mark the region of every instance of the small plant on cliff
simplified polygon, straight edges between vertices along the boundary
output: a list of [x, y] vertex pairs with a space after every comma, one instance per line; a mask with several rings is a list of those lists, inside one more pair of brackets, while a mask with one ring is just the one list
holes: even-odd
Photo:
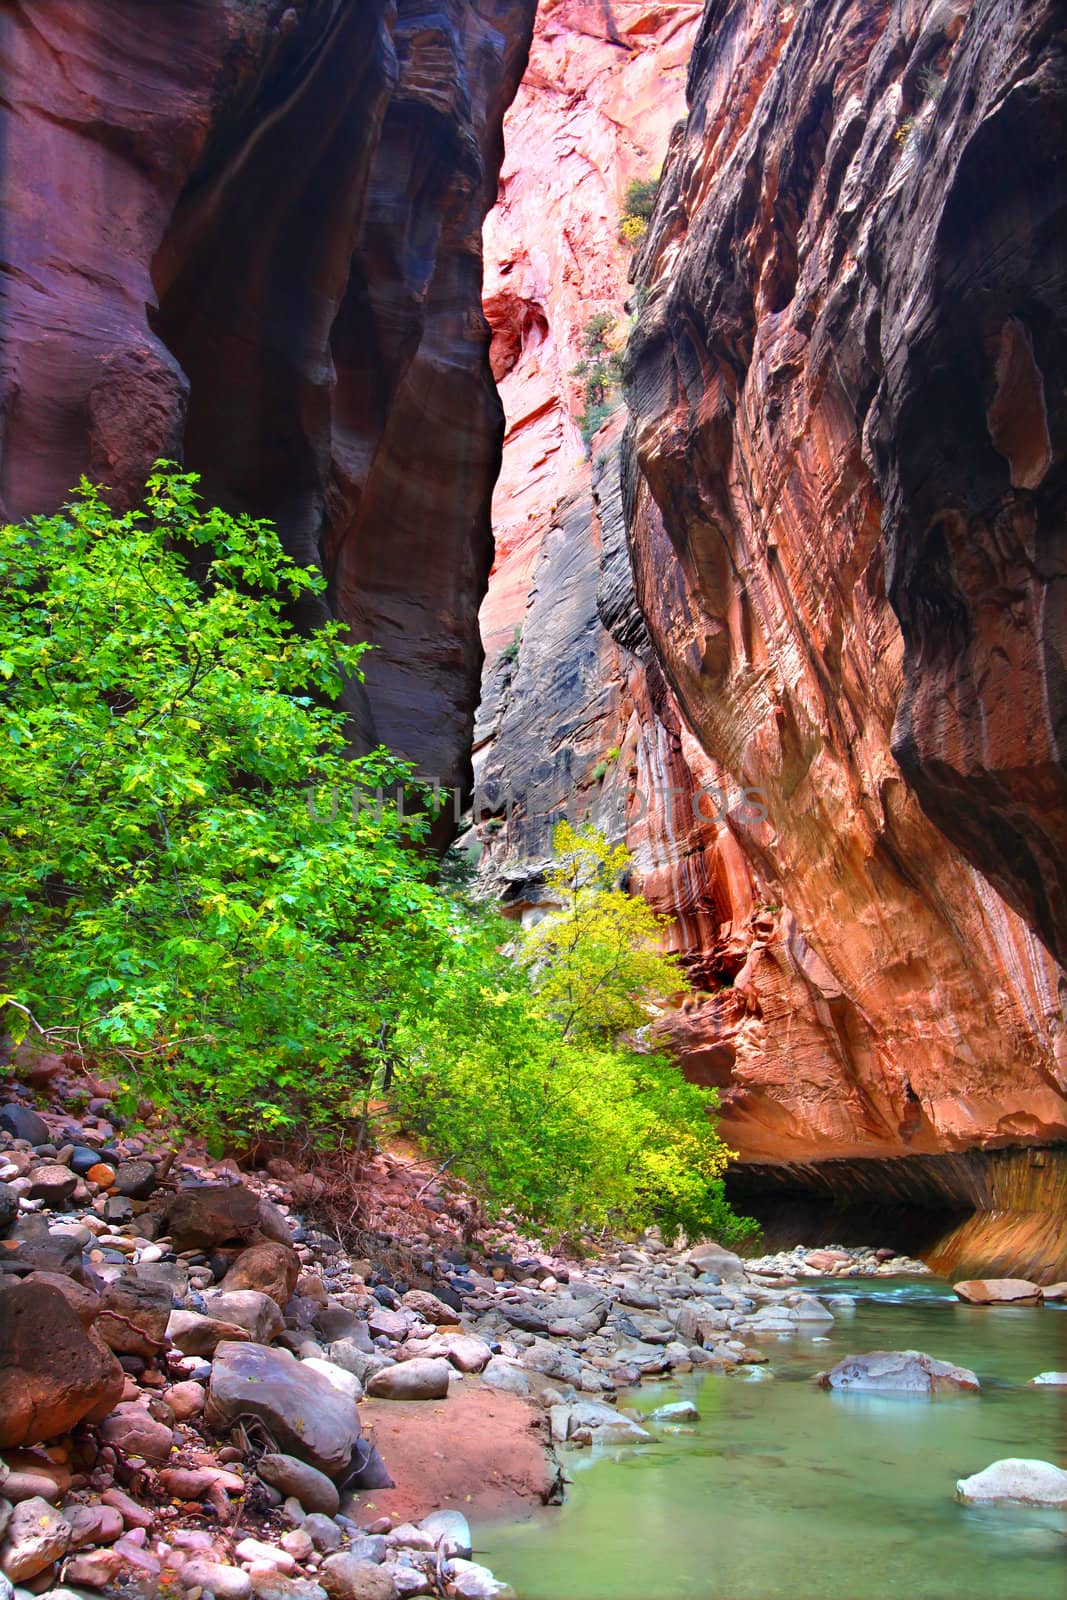
[[517, 626], [514, 631], [513, 638], [501, 653], [501, 659], [510, 664], [516, 661], [520, 652], [522, 633], [521, 626]]
[[638, 179], [632, 180], [627, 189], [620, 218], [619, 233], [624, 242], [636, 245], [645, 235], [654, 210], [659, 188], [659, 178], [643, 180]]
[[591, 775], [594, 781], [599, 781], [605, 777], [610, 765], [618, 761], [620, 754], [620, 747], [611, 747], [594, 767]]
[[489, 1199], [561, 1234], [606, 1227], [638, 1229], [657, 1221], [670, 1234], [680, 1227], [694, 1237], [707, 1231], [738, 1242], [755, 1231], [754, 1224], [734, 1216], [723, 1197], [723, 1175], [729, 1155], [712, 1121], [716, 1093], [690, 1084], [666, 1058], [637, 1044], [653, 1018], [654, 997], [674, 993], [685, 985], [675, 962], [658, 950], [664, 924], [644, 900], [619, 886], [630, 868], [627, 853], [596, 834], [561, 823], [554, 836], [555, 864], [546, 876], [546, 894], [560, 909], [523, 934], [494, 917], [464, 929], [420, 1015], [408, 1017], [398, 1034], [397, 1047], [407, 1063], [394, 1088], [406, 1119]]
[[594, 435], [614, 411], [613, 397], [621, 374], [621, 355], [610, 347], [608, 339], [615, 327], [615, 319], [609, 312], [600, 312], [590, 318], [583, 329], [582, 344], [586, 355], [572, 370], [572, 375], [583, 379], [584, 411], [579, 415], [578, 423], [587, 450]]

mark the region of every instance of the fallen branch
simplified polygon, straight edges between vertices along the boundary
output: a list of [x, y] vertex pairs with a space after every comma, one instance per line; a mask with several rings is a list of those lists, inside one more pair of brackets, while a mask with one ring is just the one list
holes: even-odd
[[419, 1201], [426, 1192], [437, 1179], [441, 1177], [448, 1168], [452, 1165], [456, 1158], [455, 1155], [449, 1157], [425, 1183], [420, 1187], [415, 1196], [415, 1201]]

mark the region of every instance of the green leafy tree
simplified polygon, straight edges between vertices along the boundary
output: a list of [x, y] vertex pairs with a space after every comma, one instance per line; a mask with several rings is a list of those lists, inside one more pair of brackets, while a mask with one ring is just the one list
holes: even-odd
[[559, 910], [522, 935], [493, 914], [469, 925], [444, 961], [426, 1008], [403, 1019], [396, 1042], [405, 1063], [395, 1088], [401, 1114], [490, 1199], [563, 1234], [601, 1228], [636, 1229], [652, 1224], [739, 1241], [754, 1231], [754, 1225], [734, 1216], [723, 1197], [723, 1177], [729, 1156], [712, 1123], [715, 1092], [689, 1084], [666, 1058], [637, 1044], [632, 1035], [652, 1021], [652, 997], [674, 994], [685, 985], [676, 964], [657, 948], [664, 922], [620, 884], [630, 866], [626, 850], [562, 823], [553, 838], [557, 861], [545, 884]]
[[623, 886], [630, 871], [630, 857], [624, 845], [613, 846], [594, 830], [577, 830], [565, 821], [558, 823], [553, 837], [554, 863], [545, 878], [546, 897], [561, 908], [535, 925], [524, 940], [523, 958], [539, 1000], [558, 1025], [564, 1041], [581, 1040], [604, 1043], [650, 1022], [649, 1002], [687, 987], [675, 960], [660, 953], [659, 940], [668, 925], [641, 896], [630, 895]]
[[194, 477], [160, 465], [147, 484], [145, 510], [116, 515], [86, 482], [60, 514], [0, 529], [0, 990], [0, 1024], [15, 1033], [28, 1023], [124, 1075], [131, 1098], [146, 1093], [171, 1106], [189, 1126], [243, 1139], [308, 1127], [325, 1143], [351, 1122], [365, 1130], [371, 1098], [390, 1090], [399, 1114], [480, 1185], [489, 1201], [561, 1232], [650, 1222], [738, 1238], [745, 1230], [722, 1201], [725, 1151], [707, 1114], [715, 1096], [687, 1084], [666, 1060], [635, 1045], [651, 1000], [681, 986], [676, 966], [657, 951], [661, 921], [619, 886], [627, 858], [597, 837], [560, 828], [549, 889], [561, 909], [527, 935], [470, 901], [424, 849], [425, 817], [405, 817], [383, 794], [415, 789], [410, 768], [382, 750], [350, 760], [338, 694], [364, 653], [335, 622], [302, 636], [288, 620], [291, 604], [322, 592], [322, 575], [293, 564], [268, 523], [198, 506]]
[[[333, 622], [302, 638], [287, 620], [287, 604], [322, 591], [322, 577], [291, 562], [268, 523], [197, 508], [194, 476], [159, 469], [148, 483], [146, 509], [116, 517], [88, 483], [59, 515], [0, 530], [0, 983], [24, 1009], [8, 1009], [5, 1025], [26, 1018], [91, 1054], [125, 1062], [131, 1086], [163, 1094], [192, 1121], [246, 1132], [328, 1121], [367, 1091], [399, 994], [429, 979], [450, 915], [411, 842], [422, 826], [370, 797], [410, 778], [410, 769], [381, 751], [357, 761], [346, 760], [345, 723], [335, 701], [345, 675], [358, 675], [363, 646], [352, 646]], [[353, 792], [367, 800], [354, 819], [347, 808]]]

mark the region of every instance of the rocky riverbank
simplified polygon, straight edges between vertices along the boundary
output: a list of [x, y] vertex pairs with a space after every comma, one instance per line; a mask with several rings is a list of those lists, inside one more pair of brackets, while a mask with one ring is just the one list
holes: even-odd
[[[553, 1469], [523, 1399], [485, 1387], [477, 1373], [493, 1360], [493, 1348], [462, 1327], [460, 1294], [447, 1281], [459, 1264], [435, 1253], [430, 1238], [459, 1242], [433, 1191], [426, 1195], [424, 1283], [437, 1271], [440, 1294], [399, 1281], [368, 1259], [356, 1259], [305, 1214], [324, 1191], [322, 1179], [280, 1160], [250, 1174], [174, 1142], [173, 1131], [150, 1121], [148, 1133], [126, 1131], [105, 1084], [72, 1081], [56, 1058], [36, 1062], [38, 1094], [9, 1082], [0, 1096], [0, 1596], [84, 1593], [182, 1594], [186, 1600], [390, 1600], [443, 1593], [471, 1600], [506, 1592], [471, 1556], [467, 1513], [508, 1515], [553, 1493]], [[380, 1188], [387, 1193], [391, 1163], [380, 1162]]]
[[834, 1319], [826, 1304], [804, 1287], [810, 1278], [922, 1274], [924, 1264], [881, 1250], [799, 1249], [746, 1262], [714, 1243], [678, 1251], [653, 1238], [608, 1250], [580, 1266], [532, 1247], [512, 1228], [460, 1227], [440, 1183], [387, 1157], [376, 1157], [375, 1191], [406, 1234], [403, 1276], [394, 1250], [358, 1257], [312, 1217], [325, 1188], [322, 1178], [278, 1159], [251, 1173], [177, 1143], [162, 1123], [125, 1129], [105, 1083], [76, 1084], [57, 1061], [38, 1071], [37, 1089], [7, 1085], [0, 1120], [0, 1592], [159, 1592], [200, 1600], [395, 1600], [427, 1593], [479, 1600], [505, 1589], [472, 1555], [467, 1516], [517, 1518], [564, 1493], [557, 1448], [643, 1441], [652, 1435], [618, 1403], [639, 1383], [704, 1368], [749, 1377], [769, 1360], [764, 1335], [822, 1337]]

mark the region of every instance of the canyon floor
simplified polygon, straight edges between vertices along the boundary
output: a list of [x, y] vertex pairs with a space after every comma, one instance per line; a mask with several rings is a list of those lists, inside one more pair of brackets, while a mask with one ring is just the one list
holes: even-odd
[[[890, 1285], [929, 1273], [923, 1264], [879, 1249], [803, 1248], [744, 1261], [714, 1243], [673, 1250], [652, 1236], [630, 1245], [613, 1242], [580, 1263], [539, 1248], [509, 1225], [480, 1223], [471, 1199], [404, 1149], [368, 1157], [350, 1201], [361, 1230], [338, 1238], [326, 1163], [275, 1158], [247, 1171], [209, 1156], [158, 1119], [126, 1125], [106, 1085], [59, 1072], [37, 1091], [9, 1081], [0, 1113], [0, 1430], [3, 1593], [182, 1594], [186, 1600], [389, 1600], [434, 1593], [474, 1600], [506, 1593], [507, 1570], [494, 1574], [471, 1554], [493, 1528], [535, 1523], [543, 1506], [564, 1500], [577, 1462], [650, 1447], [698, 1417], [695, 1403], [671, 1399], [675, 1383], [714, 1373], [739, 1384], [775, 1373], [784, 1342], [827, 1341], [836, 1313], [806, 1286]], [[977, 1388], [973, 1374], [923, 1353], [853, 1354], [820, 1380], [828, 1387], [921, 1404], [936, 1392]], [[958, 1286], [958, 1298], [999, 1309], [1048, 1299], [1052, 1319], [1067, 1287], [1006, 1281]], [[1050, 1481], [1012, 1490], [1067, 1502], [1052, 1463]], [[653, 1410], [643, 1395], [664, 1384], [668, 1402]]]

